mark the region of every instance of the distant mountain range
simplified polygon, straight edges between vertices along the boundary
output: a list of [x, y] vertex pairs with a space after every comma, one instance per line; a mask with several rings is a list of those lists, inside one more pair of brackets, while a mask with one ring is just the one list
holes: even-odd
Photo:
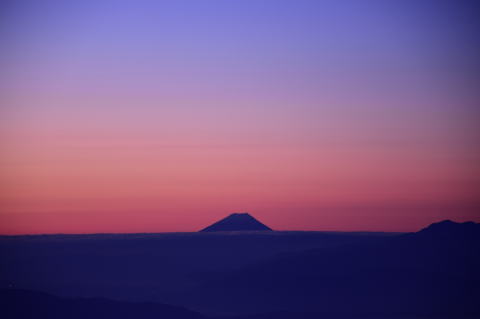
[[200, 231], [204, 232], [230, 231], [271, 231], [272, 229], [260, 222], [248, 213], [234, 213], [220, 220]]
[[[361, 242], [282, 254], [263, 262], [254, 264], [210, 280], [193, 293], [183, 298], [190, 301], [184, 305], [202, 311], [213, 310], [234, 313], [259, 313], [273, 311], [308, 312], [330, 314], [326, 317], [342, 317], [354, 318], [362, 313], [365, 318], [381, 317], [408, 318], [419, 316], [423, 318], [480, 318], [480, 251], [480, 225], [472, 222], [462, 223], [444, 221], [430, 226], [416, 233], [394, 236], [370, 242]], [[230, 300], [242, 300], [237, 304]], [[189, 300], [189, 296], [196, 297]]]
[[[341, 319], [409, 319], [413, 318], [432, 319], [446, 318], [467, 319], [480, 318], [480, 225], [472, 222], [462, 223], [442, 220], [414, 233], [280, 232], [274, 231], [228, 231], [170, 234], [43, 236], [18, 236], [0, 238], [0, 286], [18, 287], [0, 290], [0, 317], [13, 319], [34, 318], [85, 318], [254, 319], [309, 319], [318, 318]], [[53, 294], [46, 294], [33, 291], [48, 291]]]

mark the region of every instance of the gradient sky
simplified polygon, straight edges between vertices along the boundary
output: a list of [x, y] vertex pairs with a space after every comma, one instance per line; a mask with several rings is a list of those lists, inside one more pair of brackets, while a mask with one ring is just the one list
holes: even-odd
[[480, 221], [479, 47], [477, 17], [473, 1], [358, 1], [354, 0], [310, 1], [142, 1], [86, 0], [82, 1], [20, 0], [2, 2], [0, 21], [0, 146], [0, 234], [196, 231], [234, 211], [247, 211], [274, 229], [309, 230], [365, 230], [414, 231], [430, 223], [444, 219]]

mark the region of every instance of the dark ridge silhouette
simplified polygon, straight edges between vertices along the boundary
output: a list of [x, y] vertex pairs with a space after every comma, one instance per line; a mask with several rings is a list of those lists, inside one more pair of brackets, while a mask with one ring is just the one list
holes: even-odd
[[272, 231], [272, 229], [255, 219], [254, 217], [247, 213], [233, 213], [225, 218], [203, 229], [201, 232], [206, 232], [229, 231]]
[[29, 236], [0, 236], [0, 287], [8, 287], [12, 285], [17, 288], [47, 292], [59, 296], [86, 297], [100, 297], [136, 301], [153, 301], [169, 304], [181, 304], [176, 299], [173, 303], [169, 298], [176, 292], [188, 289], [216, 275], [272, 258], [277, 254], [323, 247], [336, 247], [351, 243], [363, 243], [382, 240], [386, 237], [396, 236], [399, 234], [380, 233], [305, 232], [260, 231], [256, 232], [206, 232], [139, 234], [105, 234]]
[[[280, 254], [264, 262], [260, 262], [220, 276], [205, 283], [189, 295], [183, 296], [183, 305], [201, 312], [212, 312], [238, 314], [281, 312], [330, 314], [325, 318], [356, 318], [362, 315], [367, 318], [480, 318], [480, 272], [480, 245], [478, 229], [475, 223], [465, 223], [441, 222], [416, 233], [381, 238], [376, 241], [325, 247], [303, 251]], [[280, 316], [266, 316], [257, 318], [283, 318]]]
[[2, 318], [11, 319], [28, 319], [32, 318], [41, 319], [101, 319], [105, 318], [126, 319], [158, 318], [179, 319], [207, 319], [207, 317], [195, 312], [179, 307], [149, 302], [133, 303], [135, 302], [116, 301], [98, 298], [61, 298], [45, 293], [24, 290], [4, 289], [0, 289], [0, 314]]
[[[44, 236], [0, 236], [0, 286], [37, 291], [44, 291], [54, 295], [47, 298], [42, 294], [26, 298], [21, 294], [12, 300], [0, 294], [0, 318], [83, 318], [131, 318], [188, 318], [271, 319], [307, 319], [320, 318], [343, 319], [413, 319], [480, 318], [480, 245], [478, 224], [442, 221], [415, 233], [285, 232], [277, 231], [241, 231], [147, 234], [60, 235]], [[13, 304], [23, 317], [5, 316], [5, 309], [11, 309]], [[82, 308], [76, 316], [65, 311]], [[186, 311], [177, 317], [167, 311]]]
[[471, 221], [467, 222], [461, 223], [454, 222], [450, 220], [446, 220], [436, 223], [434, 223], [423, 229], [415, 234], [416, 236], [429, 237], [437, 239], [480, 239], [480, 224]]

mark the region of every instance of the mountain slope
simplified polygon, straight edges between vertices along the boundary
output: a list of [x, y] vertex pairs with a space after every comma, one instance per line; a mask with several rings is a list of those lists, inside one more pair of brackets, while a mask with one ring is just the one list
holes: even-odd
[[201, 232], [227, 231], [271, 231], [272, 229], [268, 227], [254, 218], [254, 217], [247, 213], [233, 213], [225, 218], [201, 230]]
[[401, 235], [373, 243], [365, 244], [350, 244], [339, 247], [330, 247], [280, 255], [265, 262], [241, 269], [206, 283], [184, 300], [190, 300], [188, 307], [193, 309], [223, 313], [256, 313], [280, 311], [326, 313], [337, 316], [344, 316], [364, 314], [368, 317], [378, 316], [399, 318], [421, 316], [428, 318], [470, 318], [480, 315], [480, 306], [477, 302], [480, 298], [480, 249], [479, 241], [470, 236], [466, 237], [457, 229], [459, 225], [455, 224], [442, 232], [429, 232], [427, 237], [423, 231], [412, 234]]
[[0, 292], [0, 311], [2, 318], [15, 319], [25, 319], [29, 318], [46, 319], [62, 319], [66, 318], [73, 319], [87, 319], [106, 318], [127, 319], [158, 318], [181, 319], [206, 319], [206, 317], [183, 308], [155, 303], [136, 303], [94, 298], [83, 298], [75, 299], [61, 298], [45, 293], [22, 290], [2, 289]]

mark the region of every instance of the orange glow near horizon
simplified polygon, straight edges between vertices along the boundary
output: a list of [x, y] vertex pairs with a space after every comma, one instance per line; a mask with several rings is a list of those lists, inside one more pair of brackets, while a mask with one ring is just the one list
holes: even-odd
[[413, 231], [443, 219], [480, 221], [480, 142], [477, 78], [477, 39], [462, 7], [439, 9], [433, 1], [420, 6], [401, 1], [384, 4], [369, 3], [360, 11], [357, 2], [289, 1], [259, 5], [248, 1], [211, 4], [192, 1], [187, 7], [174, 2], [115, 2], [115, 11], [110, 9], [110, 1], [48, 2], [40, 10], [33, 0], [10, 4], [3, 15], [0, 90], [0, 234], [196, 231], [235, 211], [247, 211], [275, 230], [356, 230]]

